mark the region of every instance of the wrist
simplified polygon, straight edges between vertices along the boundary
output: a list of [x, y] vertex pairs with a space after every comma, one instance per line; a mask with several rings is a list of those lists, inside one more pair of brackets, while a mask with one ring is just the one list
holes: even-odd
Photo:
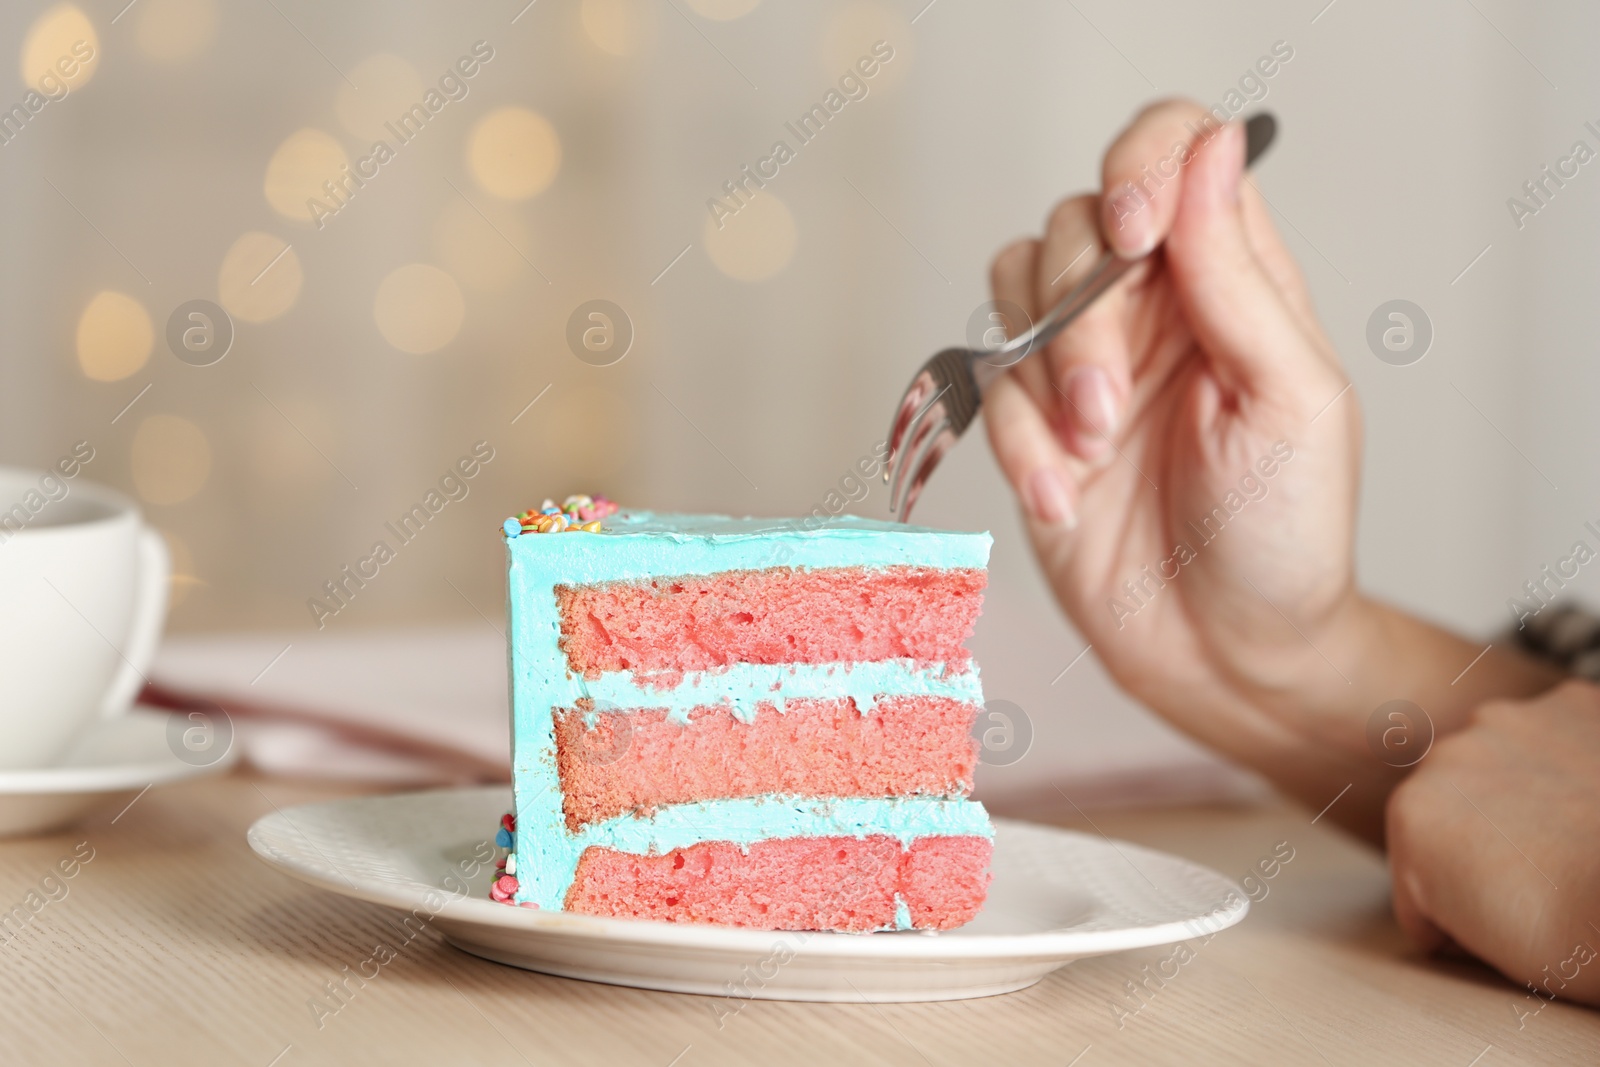
[[1295, 683], [1269, 694], [1261, 709], [1321, 742], [1352, 754], [1372, 754], [1366, 727], [1375, 710], [1390, 701], [1406, 700], [1420, 707], [1435, 738], [1465, 726], [1476, 708], [1491, 700], [1528, 698], [1551, 688], [1565, 677], [1559, 669], [1533, 659], [1513, 647], [1469, 640], [1353, 589], [1329, 615], [1327, 623], [1306, 639], [1315, 645]]

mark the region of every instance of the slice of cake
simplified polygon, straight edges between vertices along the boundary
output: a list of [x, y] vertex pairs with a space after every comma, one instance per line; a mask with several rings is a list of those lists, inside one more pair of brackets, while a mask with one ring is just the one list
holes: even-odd
[[844, 517], [821, 523], [617, 511], [602, 498], [583, 497], [506, 520], [515, 818], [507, 820], [500, 841], [514, 848], [493, 895], [507, 902], [597, 915], [798, 930], [949, 929], [973, 919], [985, 897], [993, 831], [982, 805], [969, 799], [978, 749], [970, 734], [983, 700], [977, 670], [964, 646], [980, 610], [990, 538]]

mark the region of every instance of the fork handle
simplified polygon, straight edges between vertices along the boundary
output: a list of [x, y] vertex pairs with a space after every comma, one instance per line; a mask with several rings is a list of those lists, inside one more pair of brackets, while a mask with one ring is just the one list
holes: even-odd
[[[1046, 345], [1143, 258], [1125, 260], [1109, 250], [1103, 253], [1088, 275], [1027, 331], [974, 362], [973, 373], [981, 392], [986, 393], [990, 383], [1033, 351]], [[1246, 121], [1246, 168], [1252, 166], [1272, 143], [1276, 132], [1276, 120], [1270, 112], [1261, 112]]]
[[976, 361], [973, 370], [981, 391], [986, 391], [988, 384], [1033, 351], [1046, 345], [1141, 260], [1121, 258], [1109, 250], [1104, 252], [1087, 276], [1061, 299], [1051, 310], [1027, 331], [1012, 339], [992, 353]]

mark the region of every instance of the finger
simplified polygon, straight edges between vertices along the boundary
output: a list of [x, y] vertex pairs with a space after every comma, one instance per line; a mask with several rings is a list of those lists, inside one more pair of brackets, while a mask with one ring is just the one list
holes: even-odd
[[1210, 357], [1218, 375], [1230, 388], [1270, 395], [1276, 400], [1309, 404], [1316, 397], [1326, 398], [1328, 386], [1341, 375], [1326, 363], [1254, 253], [1247, 235], [1239, 191], [1244, 159], [1244, 130], [1240, 123], [1230, 123], [1200, 147], [1187, 167], [1178, 212], [1167, 240], [1166, 259], [1195, 336]]
[[[1014, 305], [1022, 309], [1026, 322], [1013, 322], [1003, 314], [1008, 335], [1014, 337], [1030, 329], [1039, 316], [1036, 279], [1042, 241], [1030, 238], [1016, 241], [1002, 249], [991, 266], [991, 291], [997, 305]], [[1031, 397], [1047, 412], [1055, 409], [1040, 359], [1024, 359], [1010, 369], [1010, 376], [1017, 378]]]
[[[1044, 354], [1057, 397], [1055, 407], [1059, 413], [1056, 428], [1068, 452], [1091, 463], [1110, 454], [1113, 440], [1122, 423], [1130, 390], [1130, 358], [1128, 337], [1122, 314], [1126, 292], [1116, 289], [1103, 295], [1050, 343]], [[1091, 271], [1103, 253], [1097, 218], [1099, 199], [1091, 195], [1064, 200], [1052, 213], [1039, 255], [1037, 299], [1043, 315]]]
[[1006, 318], [1004, 323], [1010, 336], [1015, 336], [1031, 327], [1037, 316], [1035, 278], [1041, 245], [1040, 240], [1028, 238], [1016, 241], [1002, 249], [991, 264], [990, 279], [994, 302], [999, 305], [1013, 304], [1021, 308], [1028, 320], [1024, 323], [1015, 323]]
[[1312, 333], [1321, 331], [1309, 290], [1297, 263], [1284, 244], [1271, 216], [1270, 208], [1252, 180], [1247, 177], [1241, 188], [1241, 200], [1247, 240], [1258, 261], [1306, 332]]
[[1178, 210], [1184, 169], [1191, 156], [1193, 142], [1217, 128], [1217, 120], [1196, 103], [1184, 100], [1165, 100], [1143, 109], [1109, 148], [1102, 163], [1102, 228], [1108, 244], [1124, 258], [1137, 258], [1153, 250], [1167, 235]]
[[1045, 313], [1087, 275], [1101, 256], [1105, 247], [1097, 220], [1100, 198], [1091, 193], [1065, 199], [1057, 204], [1047, 221], [1045, 237], [1040, 247], [1035, 286], [1040, 313]]
[[1407, 858], [1390, 853], [1393, 906], [1397, 922], [1408, 938], [1421, 952], [1432, 953], [1443, 947], [1448, 939], [1429, 916], [1426, 899], [1417, 873]]
[[1431, 953], [1443, 944], [1446, 936], [1431, 918], [1428, 896], [1422, 880], [1432, 869], [1418, 849], [1419, 839], [1426, 839], [1430, 830], [1426, 822], [1429, 800], [1421, 776], [1409, 782], [1403, 783], [1391, 792], [1385, 811], [1385, 845], [1387, 849], [1391, 879], [1393, 908], [1397, 922], [1414, 945], [1423, 952]]
[[[1222, 128], [1213, 115], [1199, 105], [1187, 100], [1165, 100], [1145, 108], [1107, 150], [1102, 169], [1104, 197], [1103, 222], [1109, 245], [1128, 259], [1148, 252], [1169, 233], [1181, 196], [1185, 168], [1199, 146], [1212, 138]], [[1310, 304], [1306, 288], [1293, 259], [1282, 244], [1259, 192], [1252, 186], [1247, 190], [1246, 213], [1251, 242], [1274, 281], [1280, 284], [1290, 302], [1309, 311]]]
[[[1451, 940], [1505, 970], [1503, 935], [1507, 930], [1522, 931], [1522, 926], [1494, 913], [1515, 892], [1496, 892], [1494, 884], [1506, 858], [1484, 852], [1487, 827], [1478, 825], [1481, 818], [1453, 784], [1460, 771], [1452, 756], [1461, 748], [1460, 734], [1439, 744], [1429, 758], [1443, 763], [1425, 764], [1393, 790], [1384, 816], [1396, 921], [1421, 950], [1435, 953]], [[1455, 766], [1453, 773], [1440, 769]]]
[[991, 445], [1001, 468], [1031, 519], [1045, 526], [1069, 530], [1076, 528], [1077, 492], [1064, 455], [1041, 410], [1013, 374], [996, 379], [984, 400], [984, 421]]

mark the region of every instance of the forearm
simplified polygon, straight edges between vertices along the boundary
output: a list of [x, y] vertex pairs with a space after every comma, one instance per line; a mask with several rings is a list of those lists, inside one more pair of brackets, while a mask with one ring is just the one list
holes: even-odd
[[1326, 738], [1347, 751], [1374, 754], [1367, 733], [1368, 722], [1378, 707], [1395, 700], [1411, 701], [1422, 710], [1435, 738], [1453, 733], [1467, 724], [1474, 710], [1489, 701], [1528, 698], [1544, 692], [1563, 680], [1564, 674], [1552, 665], [1533, 659], [1514, 647], [1469, 640], [1394, 607], [1360, 595], [1332, 630], [1332, 655], [1340, 658], [1349, 681], [1342, 694], [1334, 686], [1321, 690], [1322, 701], [1309, 709], [1318, 720], [1333, 727], [1336, 735]]

